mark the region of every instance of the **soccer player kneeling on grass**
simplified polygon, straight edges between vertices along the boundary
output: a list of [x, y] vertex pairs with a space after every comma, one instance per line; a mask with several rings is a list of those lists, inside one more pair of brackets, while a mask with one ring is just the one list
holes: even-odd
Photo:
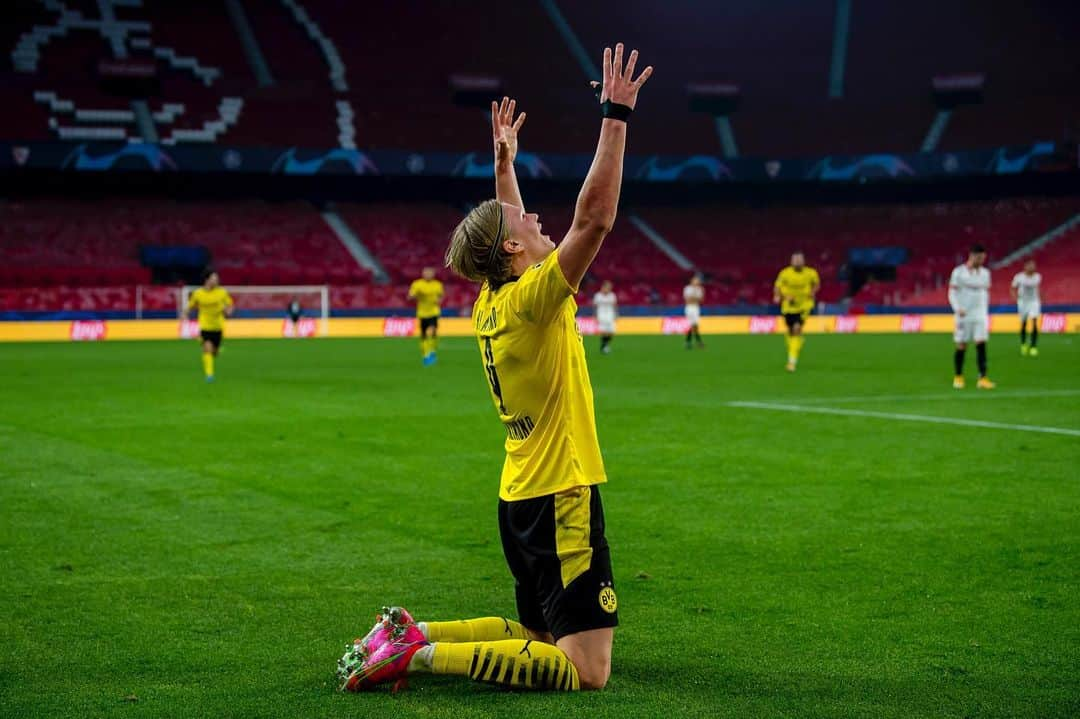
[[569, 690], [602, 688], [608, 680], [617, 606], [598, 484], [607, 481], [596, 434], [592, 391], [581, 338], [576, 325], [575, 291], [614, 223], [621, 184], [628, 119], [651, 67], [632, 80], [638, 52], [631, 52], [623, 69], [623, 45], [604, 51], [601, 105], [603, 120], [594, 161], [578, 198], [572, 227], [558, 248], [542, 233], [537, 215], [525, 212], [513, 167], [522, 115], [515, 122], [513, 100], [492, 107], [496, 160], [496, 197], [475, 207], [452, 233], [446, 263], [460, 276], [483, 283], [472, 316], [491, 397], [507, 433], [498, 516], [505, 557], [514, 576], [519, 622], [493, 617], [461, 621], [416, 623], [402, 608], [385, 608], [374, 628], [339, 661], [339, 675], [345, 690], [361, 690], [415, 673], [452, 674], [518, 688]]
[[803, 331], [806, 320], [816, 303], [816, 294], [820, 286], [820, 279], [816, 270], [805, 265], [805, 258], [802, 252], [794, 252], [791, 257], [791, 264], [780, 271], [774, 284], [774, 300], [780, 304], [780, 310], [787, 326], [787, 334], [785, 338], [788, 354], [786, 370], [790, 372], [795, 371], [804, 341]]
[[989, 324], [989, 293], [991, 282], [990, 270], [985, 267], [986, 251], [981, 245], [974, 245], [970, 251], [967, 261], [954, 269], [949, 282], [948, 297], [955, 314], [954, 388], [963, 389], [965, 385], [963, 368], [967, 343], [974, 342], [976, 346], [978, 371], [979, 375], [977, 387], [981, 389], [992, 389], [996, 386], [987, 376], [987, 343]]
[[192, 310], [197, 310], [202, 350], [202, 363], [206, 382], [213, 382], [215, 374], [215, 360], [223, 340], [225, 317], [231, 316], [233, 309], [233, 301], [227, 290], [221, 287], [218, 274], [212, 270], [207, 270], [204, 274], [204, 282], [202, 287], [197, 289], [191, 294], [185, 313], [189, 314]]

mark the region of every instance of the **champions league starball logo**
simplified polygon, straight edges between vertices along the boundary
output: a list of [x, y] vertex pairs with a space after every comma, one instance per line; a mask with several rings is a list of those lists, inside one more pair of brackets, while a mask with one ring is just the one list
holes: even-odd
[[101, 151], [84, 143], [75, 147], [61, 163], [61, 168], [88, 171], [103, 171], [117, 169], [149, 169], [154, 171], [177, 170], [177, 165], [171, 156], [158, 146], [143, 144], [126, 145], [116, 150]]
[[637, 179], [665, 182], [695, 179], [717, 181], [734, 179], [734, 174], [729, 166], [718, 158], [708, 155], [695, 155], [688, 158], [673, 161], [657, 156], [649, 157], [638, 170], [635, 175]]
[[222, 159], [222, 163], [225, 168], [231, 170], [236, 170], [240, 168], [243, 162], [242, 156], [238, 151], [230, 149], [223, 154]]
[[[452, 175], [470, 178], [487, 178], [494, 177], [494, 162], [478, 161], [476, 153], [468, 153], [460, 159], [452, 171]], [[552, 172], [540, 157], [534, 153], [524, 152], [519, 152], [514, 162], [514, 167], [525, 176], [531, 178], [544, 178], [552, 176]]]
[[276, 159], [272, 167], [272, 172], [293, 175], [340, 174], [368, 175], [379, 174], [379, 169], [367, 154], [358, 150], [339, 148], [329, 151], [315, 152], [314, 156], [304, 157], [307, 153], [296, 148], [291, 148]]
[[827, 157], [815, 164], [808, 174], [808, 179], [843, 181], [894, 178], [905, 176], [914, 176], [915, 170], [897, 155], [883, 154], [876, 154], [847, 159]]

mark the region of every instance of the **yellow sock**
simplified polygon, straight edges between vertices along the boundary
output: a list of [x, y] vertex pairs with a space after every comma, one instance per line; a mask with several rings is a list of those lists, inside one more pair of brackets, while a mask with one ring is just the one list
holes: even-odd
[[205, 376], [213, 376], [214, 372], [214, 355], [211, 353], [204, 353], [202, 356], [202, 362]]
[[789, 360], [793, 360], [795, 357], [793, 346], [794, 344], [794, 337], [790, 335], [785, 335], [785, 343]]
[[457, 621], [420, 623], [426, 637], [430, 642], [464, 642], [493, 641], [505, 639], [524, 639], [529, 638], [525, 629], [519, 622], [499, 617], [486, 617]]
[[437, 643], [432, 645], [431, 666], [432, 673], [468, 676], [474, 680], [521, 688], [575, 691], [581, 689], [578, 672], [565, 653], [556, 646], [531, 640], [512, 639], [499, 641], [456, 643]]
[[438, 340], [437, 336], [433, 336], [429, 338], [429, 346], [431, 352], [436, 352], [438, 344]]
[[796, 360], [799, 358], [804, 342], [804, 336], [800, 335], [792, 337], [792, 344], [790, 352], [791, 352]]

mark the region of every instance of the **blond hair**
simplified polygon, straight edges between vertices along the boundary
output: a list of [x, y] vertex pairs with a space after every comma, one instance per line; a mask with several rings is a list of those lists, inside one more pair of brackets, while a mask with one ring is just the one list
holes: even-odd
[[509, 228], [506, 223], [501, 204], [496, 199], [489, 199], [476, 207], [453, 229], [445, 257], [445, 265], [456, 274], [466, 279], [477, 282], [487, 281], [497, 284], [506, 280], [510, 275], [511, 255], [505, 251], [503, 244], [509, 237]]

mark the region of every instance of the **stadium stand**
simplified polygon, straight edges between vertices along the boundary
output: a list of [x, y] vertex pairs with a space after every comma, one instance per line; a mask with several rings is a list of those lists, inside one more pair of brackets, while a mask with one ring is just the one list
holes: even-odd
[[77, 309], [130, 310], [134, 308], [134, 286], [150, 284], [151, 271], [140, 265], [139, 252], [141, 246], [206, 247], [214, 266], [229, 283], [239, 285], [331, 284], [342, 287], [370, 282], [370, 272], [356, 262], [310, 204], [296, 203], [272, 205], [258, 202], [182, 203], [154, 200], [133, 200], [104, 203], [35, 200], [0, 204], [0, 252], [6, 260], [0, 270], [0, 287], [20, 289], [6, 294], [0, 309], [9, 309], [17, 294], [21, 303], [34, 302], [39, 310]]
[[[55, 200], [0, 204], [0, 248], [6, 261], [0, 271], [2, 310], [31, 309], [132, 310], [135, 302], [134, 286], [151, 283], [150, 271], [138, 263], [142, 245], [206, 247], [227, 285], [329, 284], [334, 310], [408, 308], [407, 286], [425, 266], [437, 267], [447, 287], [446, 307], [467, 309], [476, 294], [474, 288], [442, 269], [447, 234], [461, 217], [461, 210], [441, 204], [341, 204], [336, 210], [389, 273], [389, 284], [376, 284], [325, 224], [314, 207], [306, 203], [270, 204], [257, 202], [191, 203], [131, 199], [106, 205]], [[834, 304], [850, 295], [848, 252], [854, 248], [902, 247], [909, 260], [897, 268], [895, 279], [866, 282], [851, 299], [857, 305], [946, 305], [944, 282], [974, 241], [986, 245], [992, 258], [1001, 258], [1080, 211], [1076, 199], [1013, 199], [994, 201], [930, 204], [760, 208], [721, 206], [637, 208], [637, 212], [708, 276], [708, 305], [769, 305], [776, 273], [799, 248], [822, 275], [821, 300]], [[582, 286], [578, 302], [586, 304], [603, 279], [613, 280], [622, 305], [679, 305], [687, 274], [628, 221], [619, 221]], [[1076, 285], [1079, 233], [1075, 230], [1036, 253], [1047, 277], [1047, 302], [1075, 301], [1080, 294]], [[557, 241], [570, 225], [571, 208], [536, 206], [545, 230]], [[174, 290], [168, 287], [144, 297], [146, 309], [175, 306]], [[993, 300], [1007, 303], [1007, 283], [1000, 279]], [[1016, 269], [998, 271], [1000, 278]]]
[[[1075, 304], [1080, 296], [1080, 227], [1075, 227], [1047, 245], [1004, 266], [994, 270], [991, 292], [991, 304], [1012, 304], [1009, 290], [1012, 277], [1023, 268], [1024, 262], [1029, 259], [1034, 259], [1043, 277], [1041, 296], [1043, 305]], [[947, 287], [943, 284], [947, 277], [947, 273], [942, 283], [927, 291], [908, 298], [907, 303], [915, 306], [947, 304]]]
[[[1043, 276], [1042, 301], [1047, 305], [1075, 303], [1080, 296], [1080, 228], [1076, 228], [1033, 255]], [[1007, 282], [999, 282], [994, 289], [993, 301], [1008, 302], [1002, 296], [1002, 292], [1006, 292], [1007, 283], [1015, 273], [1022, 269], [1024, 258], [998, 271], [998, 276]]]
[[[945, 3], [919, 0], [901, 4], [879, 3], [871, 7], [856, 5], [849, 51], [848, 75], [853, 99], [870, 102], [883, 91], [930, 106], [930, 79], [939, 74], [975, 72], [987, 75], [983, 104], [956, 110], [942, 139], [940, 150], [953, 150], [1062, 139], [1068, 124], [1080, 122], [1080, 98], [1075, 91], [1075, 79], [1080, 71], [1080, 64], [1065, 3], [1007, 4], [986, 13], [987, 5], [973, 0]], [[930, 119], [918, 127], [924, 134]]]
[[[222, 4], [200, 5], [198, 15], [176, 3], [120, 3], [112, 21], [102, 21], [100, 2], [17, 2], [0, 31], [11, 64], [0, 70], [1, 138], [25, 140], [137, 140], [140, 134], [131, 102], [100, 90], [96, 63], [115, 54], [104, 34], [125, 27], [124, 44], [131, 56], [156, 61], [161, 91], [148, 102], [161, 142], [488, 152], [486, 116], [482, 109], [454, 106], [447, 78], [456, 72], [495, 76], [529, 113], [523, 150], [589, 153], [596, 143], [596, 111], [587, 101], [586, 73], [541, 2], [473, 6], [442, 0], [425, 4], [425, 22], [417, 23], [409, 3], [343, 3], [332, 0], [242, 0], [256, 39], [263, 44], [275, 86], [259, 88], [234, 26]], [[650, 82], [650, 101], [633, 117], [632, 154], [718, 153], [720, 144], [711, 118], [686, 108], [687, 82], [737, 83], [744, 99], [732, 122], [741, 154], [773, 157], [916, 150], [935, 113], [929, 81], [936, 74], [974, 71], [987, 74], [985, 102], [956, 110], [940, 141], [945, 150], [1062, 138], [1080, 117], [1080, 96], [1073, 90], [1080, 63], [1063, 11], [1054, 4], [1000, 8], [989, 14], [973, 0], [943, 5], [924, 0], [894, 6], [854, 4], [843, 99], [829, 100], [826, 92], [835, 5], [831, 0], [786, 0], [768, 5], [677, 3], [658, 15], [653, 3], [631, 0], [622, 5], [616, 29], [608, 12], [595, 3], [558, 3], [568, 24], [586, 48], [599, 48], [617, 36], [649, 48], [648, 61], [661, 68]], [[309, 204], [190, 203], [118, 198], [104, 205], [50, 199], [0, 204], [0, 310], [34, 301], [36, 309], [131, 309], [135, 286], [152, 282], [151, 272], [139, 263], [139, 247], [149, 244], [206, 246], [228, 284], [331, 284], [335, 310], [406, 308], [406, 285], [425, 266], [441, 267], [447, 234], [462, 210], [445, 204], [346, 204], [339, 212], [386, 269], [392, 282], [381, 286], [357, 263]], [[909, 254], [892, 279], [866, 281], [851, 300], [857, 305], [943, 305], [943, 281], [973, 240], [988, 245], [993, 261], [1080, 210], [1071, 200], [1018, 199], [989, 202], [754, 208], [742, 206], [641, 207], [640, 214], [709, 277], [708, 305], [763, 305], [771, 302], [772, 280], [793, 249], [802, 248], [823, 276], [822, 300], [838, 303], [852, 292], [847, 253], [851, 248], [903, 247]], [[612, 279], [622, 305], [677, 305], [688, 274], [622, 218], [581, 287], [580, 302], [588, 300], [601, 279]], [[1076, 231], [1037, 252], [1047, 271], [1047, 302], [1080, 297], [1075, 280], [1060, 280], [1050, 266], [1076, 276]], [[558, 240], [570, 223], [570, 207], [539, 207], [546, 229]], [[449, 307], [468, 307], [474, 289], [442, 272]], [[171, 287], [142, 298], [152, 305], [174, 302]], [[409, 82], [393, 82], [371, 68], [392, 68]]]
[[940, 288], [955, 265], [962, 261], [969, 246], [976, 241], [987, 247], [991, 257], [1001, 257], [1067, 219], [1079, 208], [1076, 199], [1019, 199], [985, 202], [785, 208], [698, 208], [690, 213], [684, 208], [660, 208], [644, 210], [641, 215], [710, 277], [710, 303], [715, 295], [717, 303], [769, 304], [776, 271], [788, 262], [791, 252], [800, 248], [822, 276], [821, 301], [838, 302], [848, 294], [847, 253], [851, 248], [901, 247], [908, 251], [908, 261], [898, 267], [895, 281], [872, 282], [860, 288], [853, 300], [865, 304], [900, 304], [941, 305], [947, 303], [931, 289]]
[[[955, 111], [939, 145], [945, 150], [1059, 139], [1080, 121], [1080, 101], [1073, 89], [1080, 62], [1055, 6], [1020, 5], [987, 14], [973, 0], [945, 5], [922, 0], [900, 6], [854, 5], [843, 99], [828, 99], [826, 92], [835, 2], [786, 0], [779, 5], [688, 3], [657, 15], [651, 2], [627, 2], [620, 8], [619, 35], [649, 47], [650, 61], [661, 68], [649, 85], [653, 101], [636, 115], [633, 148], [638, 153], [719, 153], [720, 147], [711, 117], [687, 110], [686, 85], [692, 82], [730, 82], [742, 88], [742, 105], [732, 120], [741, 155], [780, 157], [830, 153], [909, 152], [917, 150], [935, 114], [929, 80], [942, 73], [979, 72], [987, 76], [984, 104]], [[196, 21], [186, 7], [168, 2], [116, 8], [118, 21], [132, 28], [127, 44], [133, 56], [157, 59], [162, 92], [151, 100], [160, 136], [170, 141], [467, 151], [482, 148], [481, 112], [452, 105], [447, 77], [456, 72], [497, 76], [534, 116], [526, 135], [529, 150], [587, 152], [595, 142], [595, 111], [580, 99], [588, 92], [585, 75], [540, 2], [476, 7], [443, 1], [425, 4], [426, 22], [414, 23], [410, 5], [401, 3], [358, 4], [318, 0], [246, 0], [245, 6], [256, 37], [261, 39], [277, 86], [258, 89], [232, 24], [220, 4], [202, 7]], [[135, 136], [129, 120], [98, 124], [96, 132], [61, 133], [64, 118], [33, 99], [36, 93], [51, 93], [82, 108], [126, 110], [127, 102], [97, 91], [96, 62], [112, 52], [87, 19], [98, 17], [97, 7], [87, 3], [77, 18], [21, 3], [0, 37], [10, 49], [13, 70], [2, 72], [5, 102], [23, 111], [6, 114], [2, 135], [24, 139], [91, 137], [122, 139]], [[610, 43], [611, 18], [595, 3], [562, 3], [566, 20], [586, 48]], [[390, 67], [410, 78], [408, 83], [386, 82], [372, 67]], [[426, 59], [453, 57], [453, 66]], [[1005, 55], [994, 49], [1006, 45], [1018, 50]], [[166, 105], [184, 107], [165, 116]]]

